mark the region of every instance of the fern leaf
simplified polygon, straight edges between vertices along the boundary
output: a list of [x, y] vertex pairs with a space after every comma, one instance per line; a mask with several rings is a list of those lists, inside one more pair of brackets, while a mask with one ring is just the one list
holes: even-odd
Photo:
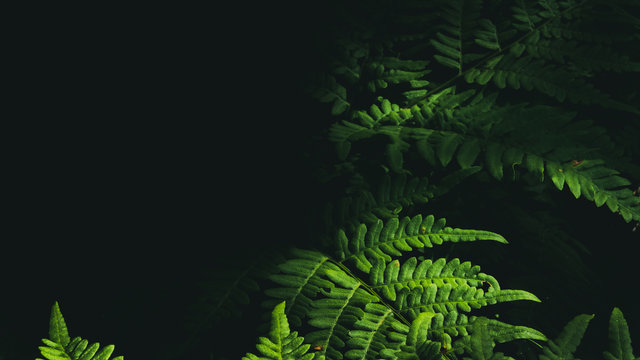
[[430, 327], [432, 318], [436, 315], [436, 313], [430, 312], [423, 312], [418, 314], [412, 322], [407, 335], [406, 344], [410, 346], [419, 346], [427, 341], [429, 327]]
[[[245, 360], [265, 359], [282, 360], [309, 360], [314, 359], [314, 353], [307, 353], [311, 345], [307, 344], [303, 344], [304, 338], [297, 336], [297, 331], [291, 332], [285, 311], [285, 302], [282, 302], [273, 309], [272, 313], [269, 337], [259, 337], [260, 343], [256, 345], [257, 350], [261, 353], [262, 358], [248, 352], [242, 359]], [[321, 356], [316, 359], [324, 359]]]
[[361, 288], [361, 283], [339, 269], [340, 270], [326, 270], [325, 277], [334, 284], [328, 291], [320, 290], [325, 297], [314, 300], [312, 304], [313, 308], [308, 314], [309, 318], [308, 324], [320, 329], [307, 334], [306, 338], [310, 343], [321, 347], [321, 354], [326, 355], [327, 359], [343, 359], [341, 348], [344, 348], [349, 336], [349, 329], [353, 328], [358, 318], [363, 318], [364, 314], [363, 306], [378, 301], [377, 296], [372, 295]]
[[471, 167], [475, 161], [482, 149], [480, 143], [479, 139], [475, 138], [468, 141], [463, 142], [457, 154], [457, 161], [461, 168], [466, 169]]
[[[387, 264], [378, 259], [370, 273], [372, 288], [380, 292], [384, 298], [394, 302], [394, 306], [402, 313], [407, 313], [411, 319], [424, 311], [441, 313], [445, 314], [452, 311], [463, 311], [468, 312], [472, 309], [500, 302], [522, 300], [541, 301], [531, 293], [520, 290], [501, 290], [499, 284], [493, 277], [480, 272], [479, 266], [471, 266], [470, 262], [461, 263], [459, 259], [455, 258], [448, 262], [442, 258], [435, 261], [425, 260], [418, 264], [416, 257], [408, 259], [401, 267], [398, 259]], [[485, 283], [489, 286], [486, 292], [481, 287]]]
[[[475, 316], [469, 317], [463, 313], [453, 311], [446, 314], [437, 313], [433, 317], [428, 332], [428, 338], [433, 341], [437, 341], [450, 346], [453, 337], [460, 337], [457, 341], [464, 345], [464, 347], [468, 347], [469, 336], [472, 331], [473, 324], [480, 318]], [[546, 336], [537, 330], [523, 326], [517, 326], [491, 319], [485, 323], [493, 341], [503, 343], [518, 339], [547, 340]]]
[[49, 328], [49, 339], [63, 346], [67, 346], [69, 344], [70, 340], [66, 323], [60, 309], [58, 302], [56, 301], [52, 307]]
[[329, 76], [326, 81], [326, 83], [323, 87], [319, 87], [316, 91], [314, 95], [319, 101], [324, 102], [332, 103], [331, 114], [333, 115], [337, 115], [341, 114], [347, 110], [350, 104], [347, 100], [346, 88], [338, 83], [333, 76]]
[[389, 307], [374, 303], [369, 303], [365, 305], [364, 310], [359, 318], [354, 324], [354, 330], [349, 330], [349, 340], [346, 342], [350, 349], [343, 355], [348, 359], [364, 359], [379, 358], [381, 350], [387, 350], [398, 349], [402, 343], [398, 341], [393, 341], [393, 337], [389, 336], [390, 331], [403, 327], [403, 324], [394, 318], [393, 311]]
[[286, 301], [286, 312], [293, 325], [297, 327], [302, 325], [302, 320], [311, 309], [312, 301], [322, 288], [332, 286], [331, 282], [323, 278], [326, 271], [335, 270], [339, 270], [339, 268], [330, 262], [328, 257], [318, 252], [298, 249], [291, 249], [292, 254], [295, 258], [289, 260], [277, 266], [281, 272], [268, 277], [274, 282], [282, 287], [272, 288], [265, 290], [266, 295], [278, 299], [273, 301], [266, 301], [262, 306], [269, 307], [274, 307], [274, 302]]
[[[409, 177], [405, 174], [386, 174], [378, 184], [371, 185], [371, 191], [363, 184], [347, 191], [347, 195], [338, 201], [336, 205], [329, 203], [325, 211], [325, 222], [326, 228], [332, 231], [354, 224], [359, 225], [360, 222], [374, 223], [379, 219], [386, 219], [398, 217], [403, 208], [428, 202], [434, 195], [434, 187], [430, 185], [427, 177]], [[462, 175], [458, 182], [462, 180]]]
[[482, 28], [476, 31], [476, 38], [474, 39], [475, 43], [487, 49], [492, 50], [500, 50], [501, 48], [498, 36], [496, 27], [491, 20], [487, 19], [480, 19], [477, 24]]
[[541, 360], [557, 360], [561, 359], [572, 358], [575, 351], [580, 343], [583, 336], [593, 315], [582, 314], [577, 316], [568, 323], [556, 339], [548, 341], [547, 345], [543, 346], [543, 354], [539, 355]]
[[56, 301], [52, 307], [50, 319], [49, 339], [41, 339], [45, 346], [40, 346], [39, 349], [42, 356], [48, 360], [124, 360], [124, 356], [119, 356], [112, 358], [110, 357], [116, 347], [113, 345], [108, 345], [101, 348], [99, 343], [94, 343], [88, 347], [88, 341], [77, 337], [70, 339], [65, 321], [60, 309], [59, 305]]
[[632, 360], [636, 359], [633, 353], [628, 325], [620, 309], [616, 307], [613, 310], [610, 317], [609, 326], [609, 351], [605, 351], [603, 354], [606, 360]]
[[445, 219], [436, 221], [432, 214], [423, 218], [420, 214], [411, 218], [407, 217], [401, 219], [393, 218], [384, 223], [381, 219], [368, 227], [364, 224], [359, 225], [351, 238], [347, 237], [346, 232], [341, 229], [338, 233], [338, 245], [337, 257], [340, 262], [352, 263], [361, 271], [368, 273], [372, 266], [371, 261], [380, 258], [391, 262], [391, 255], [399, 256], [404, 252], [410, 251], [414, 248], [432, 247], [434, 243], [438, 245], [445, 241], [452, 242], [461, 242], [481, 240], [491, 240], [506, 243], [505, 239], [501, 236], [492, 232], [477, 230], [470, 230], [445, 227]]
[[494, 344], [491, 338], [488, 330], [486, 324], [488, 319], [484, 318], [479, 318], [474, 324], [472, 328], [473, 330], [470, 341], [472, 356], [473, 360], [487, 360], [493, 357], [493, 350]]
[[[526, 339], [546, 341], [549, 339], [544, 334], [537, 330], [529, 327], [509, 324], [493, 319], [487, 319], [485, 324], [490, 333], [493, 340], [500, 343], [504, 343], [518, 339]], [[476, 318], [472, 318], [471, 322], [474, 323]]]
[[525, 0], [518, 0], [514, 2], [517, 4], [511, 7], [513, 12], [512, 17], [519, 22], [512, 25], [520, 30], [525, 31], [529, 31], [534, 30], [537, 25], [543, 19], [537, 15], [537, 11], [529, 6]]

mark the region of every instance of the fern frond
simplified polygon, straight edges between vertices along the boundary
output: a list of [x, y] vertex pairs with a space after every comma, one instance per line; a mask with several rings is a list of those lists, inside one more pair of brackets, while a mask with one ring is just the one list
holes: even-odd
[[537, 14], [538, 10], [528, 1], [524, 0], [517, 0], [511, 8], [512, 12], [513, 10], [512, 16], [517, 22], [511, 23], [516, 29], [527, 32], [533, 31], [536, 28], [537, 24], [544, 20], [543, 18]]
[[479, 318], [474, 324], [472, 328], [473, 329], [472, 334], [470, 337], [470, 348], [472, 355], [472, 359], [477, 360], [493, 359], [498, 357], [493, 354], [493, 349], [495, 345], [492, 340], [486, 326], [487, 320], [486, 318]]
[[457, 70], [458, 73], [462, 73], [464, 66], [482, 56], [482, 55], [467, 52], [468, 47], [476, 41], [480, 42], [479, 46], [488, 47], [495, 46], [494, 39], [491, 39], [491, 27], [489, 24], [490, 20], [483, 19], [482, 29], [478, 29], [477, 22], [479, 21], [482, 8], [482, 2], [475, 0], [457, 0], [445, 2], [441, 9], [441, 17], [445, 22], [441, 27], [441, 31], [436, 34], [437, 39], [430, 39], [431, 45], [439, 52], [432, 57], [440, 64]]
[[526, 52], [536, 58], [540, 58], [557, 62], [561, 64], [572, 63], [582, 72], [608, 71], [623, 72], [636, 72], [640, 71], [640, 63], [631, 60], [628, 56], [619, 54], [609, 47], [599, 45], [585, 44], [574, 40], [555, 39], [551, 40], [542, 40], [532, 43], [526, 45]]
[[[375, 127], [367, 128], [345, 121], [343, 126], [335, 125], [331, 128], [346, 135], [333, 141], [358, 141], [364, 136], [356, 136], [356, 132], [366, 132], [366, 137], [381, 135], [388, 136], [394, 144], [406, 144], [388, 148], [391, 169], [399, 169], [403, 167], [402, 157], [414, 143], [418, 154], [432, 165], [440, 164], [447, 167], [455, 158], [463, 170], [480, 163], [495, 178], [501, 180], [504, 176], [504, 168], [511, 168], [514, 178], [516, 166], [521, 166], [544, 179], [545, 172], [558, 189], [562, 191], [565, 181], [575, 198], [583, 196], [598, 206], [606, 203], [612, 212], [618, 212], [628, 222], [640, 219], [640, 199], [634, 196], [631, 190], [622, 188], [630, 183], [618, 176], [615, 170], [603, 168], [599, 152], [589, 146], [595, 143], [604, 150], [611, 148], [612, 144], [601, 128], [593, 126], [591, 122], [574, 120], [574, 114], [545, 106], [529, 106], [523, 104], [500, 107], [494, 106], [495, 97], [471, 97], [472, 93], [454, 99], [451, 90], [408, 112], [399, 109], [396, 113], [397, 125], [382, 125], [393, 117], [394, 107], [386, 106], [387, 112], [380, 115]], [[464, 101], [468, 104], [458, 111], [455, 106]], [[558, 96], [567, 92], [553, 92]], [[349, 129], [358, 129], [349, 135]], [[581, 161], [592, 156], [592, 160]], [[507, 81], [519, 81], [515, 78]]]
[[334, 76], [328, 76], [323, 86], [316, 89], [314, 95], [320, 102], [332, 103], [331, 114], [334, 115], [338, 115], [344, 113], [349, 108], [350, 104], [347, 98], [346, 88], [337, 82]]
[[[416, 314], [426, 311], [445, 314], [451, 311], [463, 311], [468, 312], [475, 308], [507, 301], [524, 300], [541, 301], [531, 293], [521, 290], [501, 290], [497, 281], [489, 275], [480, 272], [480, 266], [472, 266], [470, 262], [461, 263], [459, 259], [455, 258], [447, 262], [443, 257], [435, 261], [425, 260], [419, 263], [416, 257], [411, 257], [402, 266], [398, 260], [391, 261], [388, 265], [379, 260], [370, 271], [371, 283], [372, 288], [394, 303], [394, 307], [402, 313], [407, 313], [410, 318], [415, 318]], [[486, 291], [482, 288], [485, 283], [487, 287]]]
[[[89, 346], [89, 342], [79, 337], [70, 338], [67, 326], [57, 301], [52, 307], [49, 328], [49, 339], [41, 339], [45, 346], [40, 346], [39, 349], [42, 356], [48, 360], [124, 360], [124, 356], [110, 357], [116, 347], [113, 345], [108, 345], [101, 348], [99, 343], [94, 343]], [[39, 357], [35, 360], [42, 360]]]
[[[470, 317], [463, 313], [453, 311], [446, 314], [436, 313], [431, 320], [428, 332], [428, 339], [439, 342], [449, 348], [453, 345], [458, 348], [468, 348], [469, 335], [472, 333], [473, 326], [477, 320], [483, 318], [474, 316]], [[537, 330], [524, 326], [518, 326], [509, 324], [492, 319], [488, 319], [486, 325], [493, 341], [501, 343], [512, 341], [518, 339], [526, 339], [547, 341], [546, 336]], [[458, 337], [456, 341], [451, 340]]]
[[591, 315], [582, 314], [577, 316], [569, 322], [555, 340], [549, 340], [547, 344], [543, 348], [543, 354], [539, 355], [541, 360], [557, 360], [571, 358], [579, 345], [589, 323], [593, 316]]
[[605, 351], [603, 355], [606, 360], [637, 360], [633, 353], [628, 325], [620, 309], [616, 307], [613, 310], [610, 317], [609, 326], [609, 351]]
[[366, 183], [347, 191], [347, 195], [339, 200], [334, 205], [330, 202], [325, 210], [325, 224], [327, 229], [334, 229], [364, 222], [370, 223], [382, 219], [397, 217], [404, 209], [413, 205], [427, 203], [433, 196], [434, 187], [430, 185], [427, 177], [409, 177], [404, 174], [384, 175], [379, 184], [373, 184], [369, 190]]
[[49, 339], [54, 342], [58, 343], [64, 346], [68, 346], [70, 339], [66, 322], [61, 312], [58, 302], [56, 301], [52, 307], [49, 325]]
[[265, 290], [265, 294], [276, 299], [272, 301], [266, 301], [262, 306], [271, 307], [276, 303], [283, 300], [286, 302], [286, 312], [291, 322], [294, 326], [302, 326], [302, 321], [312, 308], [312, 302], [322, 287], [323, 288], [330, 287], [332, 284], [322, 276], [329, 270], [338, 271], [339, 267], [329, 262], [329, 258], [318, 252], [299, 249], [292, 249], [291, 252], [295, 258], [286, 261], [278, 266], [280, 273], [270, 275], [269, 278], [274, 282], [282, 287], [272, 288]]
[[333, 285], [329, 281], [323, 278], [323, 276], [327, 270], [341, 270], [336, 265], [330, 262], [328, 257], [319, 252], [299, 249], [292, 249], [291, 253], [294, 258], [278, 265], [279, 273], [273, 274], [269, 276], [270, 280], [283, 287], [276, 287], [265, 290], [265, 294], [276, 299], [272, 301], [265, 301], [262, 305], [269, 308], [272, 307], [280, 301], [285, 300], [287, 306], [286, 311], [293, 326], [302, 326], [302, 320], [311, 309], [311, 305], [312, 301], [321, 289]]
[[481, 240], [491, 240], [504, 243], [508, 242], [501, 235], [487, 231], [477, 230], [470, 230], [446, 227], [446, 219], [440, 219], [436, 221], [433, 215], [426, 216], [423, 220], [422, 215], [417, 215], [411, 218], [407, 217], [400, 219], [395, 218], [389, 219], [386, 223], [379, 219], [369, 227], [364, 224], [360, 224], [349, 238], [344, 230], [339, 231], [337, 237], [338, 247], [336, 256], [339, 261], [353, 265], [368, 274], [375, 259], [381, 258], [386, 262], [391, 262], [392, 256], [401, 256], [403, 252], [411, 251], [415, 248], [431, 247], [445, 242], [463, 242]]
[[362, 283], [347, 274], [342, 269], [337, 270], [329, 270], [325, 272], [326, 279], [332, 283], [328, 291], [321, 289], [322, 293], [325, 297], [313, 301], [312, 305], [313, 309], [308, 313], [309, 319], [307, 323], [319, 329], [306, 335], [306, 339], [315, 346], [321, 346], [320, 353], [326, 355], [327, 359], [342, 359], [341, 349], [343, 349], [349, 338], [349, 329], [353, 329], [357, 320], [363, 318], [364, 314], [363, 307], [379, 300], [377, 296], [371, 294], [362, 288]]
[[[269, 337], [259, 337], [260, 343], [255, 346], [263, 356], [259, 357], [251, 353], [247, 353], [241, 360], [262, 360], [266, 359], [279, 360], [310, 360], [314, 359], [314, 353], [307, 353], [311, 346], [308, 344], [303, 344], [305, 338], [297, 336], [297, 331], [291, 332], [285, 311], [285, 302], [282, 302], [273, 309], [272, 313]], [[323, 355], [316, 358], [316, 360], [324, 360]]]
[[394, 318], [394, 313], [392, 309], [386, 306], [375, 303], [369, 303], [365, 305], [364, 310], [359, 318], [354, 324], [354, 330], [349, 330], [349, 338], [346, 343], [350, 349], [343, 355], [348, 359], [364, 359], [379, 358], [384, 350], [388, 353], [398, 349], [403, 344], [397, 336], [393, 336], [394, 330], [400, 330], [404, 328], [403, 324], [398, 320]]

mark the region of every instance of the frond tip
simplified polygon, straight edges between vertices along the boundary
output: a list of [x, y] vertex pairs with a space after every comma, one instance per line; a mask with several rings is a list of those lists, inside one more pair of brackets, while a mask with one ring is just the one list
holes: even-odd
[[501, 235], [487, 231], [462, 229], [446, 227], [444, 217], [436, 221], [432, 214], [423, 218], [420, 214], [411, 218], [407, 217], [401, 219], [393, 218], [384, 223], [380, 219], [368, 228], [365, 224], [361, 224], [350, 239], [342, 229], [338, 234], [338, 241], [339, 247], [337, 255], [340, 262], [354, 263], [359, 270], [368, 273], [376, 259], [382, 259], [386, 262], [390, 262], [393, 256], [401, 256], [403, 252], [411, 251], [415, 248], [433, 247], [433, 243], [438, 246], [444, 242], [467, 242], [479, 240], [490, 240], [507, 243]]
[[[297, 336], [297, 331], [291, 332], [285, 311], [285, 303], [284, 301], [273, 308], [269, 337], [259, 337], [260, 343], [255, 346], [263, 356], [257, 356], [251, 353], [247, 353], [241, 360], [264, 360], [268, 359], [279, 360], [309, 360], [314, 359], [314, 353], [307, 353], [310, 347], [310, 344], [303, 344], [304, 338]], [[324, 356], [320, 355], [315, 360], [323, 360]]]
[[[111, 344], [100, 349], [100, 343], [94, 343], [89, 346], [88, 341], [79, 337], [70, 339], [67, 326], [57, 301], [52, 307], [49, 330], [49, 339], [41, 339], [46, 346], [39, 346], [40, 353], [46, 360], [124, 360], [124, 356], [120, 356], [113, 358], [110, 357], [116, 347]], [[35, 360], [43, 360], [40, 357]]]

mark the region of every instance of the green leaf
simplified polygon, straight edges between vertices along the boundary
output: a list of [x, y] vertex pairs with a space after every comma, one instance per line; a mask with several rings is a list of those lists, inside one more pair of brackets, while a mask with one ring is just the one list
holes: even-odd
[[[309, 360], [313, 359], [314, 354], [306, 354], [312, 345], [307, 344], [303, 344], [305, 338], [297, 336], [297, 331], [291, 332], [286, 314], [285, 315], [286, 303], [283, 301], [275, 306], [272, 312], [269, 334], [269, 338], [263, 337], [259, 338], [260, 343], [256, 344], [256, 348], [262, 356], [260, 357], [248, 352], [241, 360], [288, 360], [290, 359]], [[325, 358], [322, 353], [316, 359], [320, 360]], [[107, 347], [104, 348], [97, 356], [103, 353]], [[107, 358], [100, 358], [100, 360], [107, 360]], [[320, 318], [316, 318], [312, 320], [317, 320]], [[326, 327], [332, 326], [332, 324]]]
[[69, 344], [70, 340], [66, 323], [61, 312], [58, 302], [56, 301], [52, 307], [49, 325], [49, 339], [66, 347]]
[[331, 281], [343, 287], [348, 289], [352, 289], [356, 287], [359, 282], [355, 279], [342, 271], [332, 270], [326, 270], [326, 274]]
[[551, 179], [553, 183], [558, 189], [558, 190], [562, 190], [564, 186], [565, 181], [565, 177], [563, 173], [564, 171], [560, 164], [556, 162], [552, 161], [547, 161], [546, 167], [547, 173]]
[[438, 157], [443, 166], [447, 166], [451, 161], [456, 150], [461, 140], [458, 134], [454, 133], [449, 133], [444, 136], [439, 145], [438, 152]]
[[610, 315], [608, 338], [609, 336], [609, 351], [604, 352], [605, 357], [607, 357], [618, 360], [634, 360], [635, 356], [633, 354], [630, 335], [628, 326], [623, 314], [619, 308], [615, 307]]
[[460, 71], [461, 70], [461, 66], [459, 62], [451, 59], [447, 57], [445, 57], [438, 55], [434, 55], [434, 59], [439, 63], [445, 66], [456, 69]]
[[580, 181], [578, 177], [578, 174], [572, 169], [568, 169], [564, 172], [565, 178], [565, 180], [571, 192], [577, 200], [580, 197], [581, 193], [581, 188]]
[[554, 341], [561, 351], [561, 356], [570, 356], [575, 352], [590, 322], [594, 315], [581, 314], [572, 319], [563, 329], [559, 335]]
[[493, 354], [493, 347], [494, 345], [488, 330], [487, 325], [488, 319], [481, 317], [476, 320], [472, 328], [473, 331], [470, 339], [472, 352], [472, 358], [475, 360], [487, 360], [491, 358]]
[[499, 180], [503, 177], [502, 155], [504, 150], [500, 144], [494, 143], [490, 143], [486, 151], [486, 155], [485, 159], [487, 168], [490, 174], [495, 178]]
[[289, 335], [290, 331], [288, 322], [285, 313], [285, 303], [284, 301], [279, 304], [273, 309], [272, 314], [271, 326], [269, 334], [270, 338], [277, 344], [281, 345], [284, 339]]
[[478, 138], [475, 138], [470, 140], [463, 143], [458, 151], [457, 156], [457, 162], [463, 169], [470, 168], [474, 162], [481, 150]]
[[432, 318], [437, 314], [433, 312], [422, 312], [412, 321], [407, 337], [406, 343], [410, 346], [418, 346], [422, 344], [426, 341]]

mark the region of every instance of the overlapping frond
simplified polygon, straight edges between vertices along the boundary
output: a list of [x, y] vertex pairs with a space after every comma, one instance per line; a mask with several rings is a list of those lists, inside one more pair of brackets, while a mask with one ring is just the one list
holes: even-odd
[[401, 265], [399, 261], [395, 260], [387, 264], [380, 260], [376, 262], [370, 272], [371, 287], [381, 294], [385, 299], [393, 302], [395, 308], [412, 320], [420, 313], [425, 311], [446, 314], [453, 311], [462, 311], [467, 312], [488, 305], [507, 301], [524, 300], [541, 301], [531, 293], [521, 290], [502, 290], [496, 280], [491, 276], [480, 272], [480, 266], [472, 266], [470, 262], [461, 262], [457, 257], [447, 262], [443, 257], [435, 261], [427, 260], [419, 261], [413, 256]]
[[348, 237], [346, 232], [342, 229], [338, 232], [337, 239], [338, 250], [335, 256], [338, 260], [347, 264], [352, 264], [361, 271], [368, 273], [376, 259], [381, 259], [386, 262], [392, 261], [392, 256], [401, 256], [403, 252], [411, 251], [415, 248], [420, 249], [425, 247], [429, 248], [446, 242], [464, 242], [480, 240], [491, 240], [506, 243], [505, 239], [500, 235], [489, 231], [453, 228], [445, 226], [446, 220], [442, 218], [437, 220], [432, 214], [423, 218], [420, 214], [413, 217], [393, 218], [384, 223], [381, 219], [369, 226], [361, 223]]
[[[539, 357], [540, 360], [550, 360], [573, 359], [573, 354], [577, 349], [589, 324], [594, 315], [580, 314], [567, 323], [559, 335], [555, 340], [549, 340], [546, 345], [542, 348], [542, 353]], [[620, 309], [616, 307], [612, 311], [609, 320], [608, 335], [609, 343], [608, 350], [603, 352], [604, 359], [609, 360], [636, 360], [640, 358], [635, 356], [634, 357], [628, 325]]]
[[403, 331], [406, 327], [401, 322], [394, 317], [394, 313], [392, 309], [386, 306], [376, 303], [367, 303], [358, 318], [353, 325], [355, 330], [349, 330], [349, 338], [346, 343], [350, 350], [345, 353], [345, 358], [350, 359], [365, 359], [378, 358], [385, 354], [391, 354], [396, 352], [403, 343]]
[[[327, 279], [332, 283], [328, 290], [321, 290], [324, 297], [314, 300], [312, 304], [312, 310], [308, 312], [309, 319], [307, 323], [319, 329], [306, 334], [306, 339], [315, 346], [320, 347], [322, 353], [326, 355], [327, 359], [343, 359], [343, 353], [349, 349], [344, 347], [350, 338], [350, 329], [354, 329], [356, 322], [364, 317], [363, 307], [370, 303], [378, 301], [378, 297], [363, 289], [363, 284], [341, 270], [327, 270], [325, 274]], [[362, 345], [362, 340], [351, 340], [357, 344]], [[360, 350], [351, 354], [359, 354]]]
[[539, 355], [540, 360], [557, 360], [561, 359], [572, 358], [574, 353], [579, 345], [584, 334], [593, 315], [582, 314], [577, 316], [568, 323], [565, 326], [562, 331], [555, 340], [549, 340], [542, 350], [544, 353]]
[[302, 326], [302, 320], [309, 312], [312, 308], [312, 303], [321, 288], [329, 288], [332, 284], [322, 276], [329, 270], [336, 271], [340, 270], [336, 265], [330, 262], [328, 257], [319, 252], [299, 249], [292, 249], [292, 254], [295, 258], [288, 260], [282, 264], [278, 265], [279, 273], [270, 275], [270, 279], [282, 287], [271, 288], [264, 291], [267, 295], [276, 299], [272, 301], [267, 301], [263, 304], [269, 308], [283, 300], [286, 301], [286, 310], [289, 320], [295, 326]]
[[409, 177], [404, 174], [395, 174], [382, 177], [380, 183], [373, 185], [374, 189], [370, 189], [363, 184], [348, 191], [348, 195], [337, 201], [335, 205], [329, 203], [325, 209], [325, 226], [329, 229], [334, 229], [338, 227], [345, 227], [350, 224], [364, 222], [374, 222], [378, 219], [387, 219], [399, 216], [403, 209], [413, 205], [427, 203], [433, 196], [434, 187], [430, 185], [427, 177]]
[[59, 305], [56, 301], [52, 307], [49, 328], [49, 338], [41, 341], [46, 345], [39, 347], [40, 352], [43, 357], [48, 360], [124, 360], [124, 356], [111, 357], [115, 347], [114, 345], [108, 345], [101, 348], [99, 343], [92, 343], [90, 346], [88, 341], [79, 337], [70, 338], [66, 323], [60, 309]]
[[[392, 218], [385, 223], [379, 220], [368, 233], [366, 225], [361, 224], [355, 238], [347, 239], [343, 230], [343, 246], [340, 258], [332, 259], [319, 252], [303, 250], [293, 250], [294, 257], [279, 266], [280, 273], [271, 276], [272, 280], [283, 287], [267, 290], [267, 295], [292, 302], [285, 311], [299, 323], [303, 322], [317, 328], [305, 335], [305, 340], [328, 359], [366, 359], [375, 358], [392, 359], [430, 353], [442, 347], [450, 349], [454, 341], [461, 341], [470, 335], [470, 331], [478, 317], [463, 314], [483, 306], [500, 302], [519, 300], [539, 301], [534, 295], [522, 290], [501, 290], [498, 282], [491, 276], [480, 272], [480, 268], [455, 258], [449, 261], [444, 259], [419, 261], [414, 256], [402, 264], [393, 258], [415, 248], [422, 248], [448, 241], [492, 240], [506, 242], [501, 235], [485, 231], [446, 228], [444, 220], [436, 221], [434, 216], [418, 217]], [[521, 338], [545, 339], [544, 335], [533, 329], [490, 320], [486, 325], [493, 341], [503, 342]], [[369, 275], [369, 281], [363, 281], [351, 273], [345, 265], [352, 266]], [[416, 322], [422, 323], [421, 328], [416, 328]], [[427, 341], [434, 344], [426, 346]]]
[[612, 212], [618, 212], [627, 222], [640, 219], [640, 201], [627, 186], [631, 184], [615, 170], [607, 168], [601, 158], [606, 150], [614, 147], [602, 128], [593, 125], [591, 121], [574, 119], [575, 114], [547, 106], [530, 106], [523, 104], [504, 106], [495, 106], [495, 96], [472, 96], [473, 92], [462, 93], [456, 97], [449, 91], [441, 93], [439, 99], [410, 109], [403, 109], [383, 101], [382, 109], [372, 123], [363, 119], [363, 113], [353, 119], [361, 123], [346, 122], [332, 127], [331, 140], [339, 142], [357, 141], [367, 137], [386, 136], [390, 141], [387, 151], [390, 168], [400, 171], [403, 167], [403, 155], [412, 153], [411, 148], [430, 164], [447, 166], [455, 160], [463, 170], [480, 165], [496, 179], [502, 179], [506, 169], [510, 169], [515, 178], [517, 167], [539, 175], [542, 180], [546, 174], [558, 189], [562, 190], [565, 183], [576, 198], [582, 196], [600, 206], [606, 203]]
[[285, 311], [285, 301], [275, 306], [271, 314], [271, 322], [268, 337], [259, 337], [259, 343], [255, 346], [261, 355], [261, 357], [248, 352], [241, 360], [263, 360], [267, 359], [278, 360], [324, 360], [322, 355], [315, 357], [315, 354], [308, 352], [311, 346], [308, 344], [303, 344], [304, 338], [298, 335], [297, 331], [291, 332]]

